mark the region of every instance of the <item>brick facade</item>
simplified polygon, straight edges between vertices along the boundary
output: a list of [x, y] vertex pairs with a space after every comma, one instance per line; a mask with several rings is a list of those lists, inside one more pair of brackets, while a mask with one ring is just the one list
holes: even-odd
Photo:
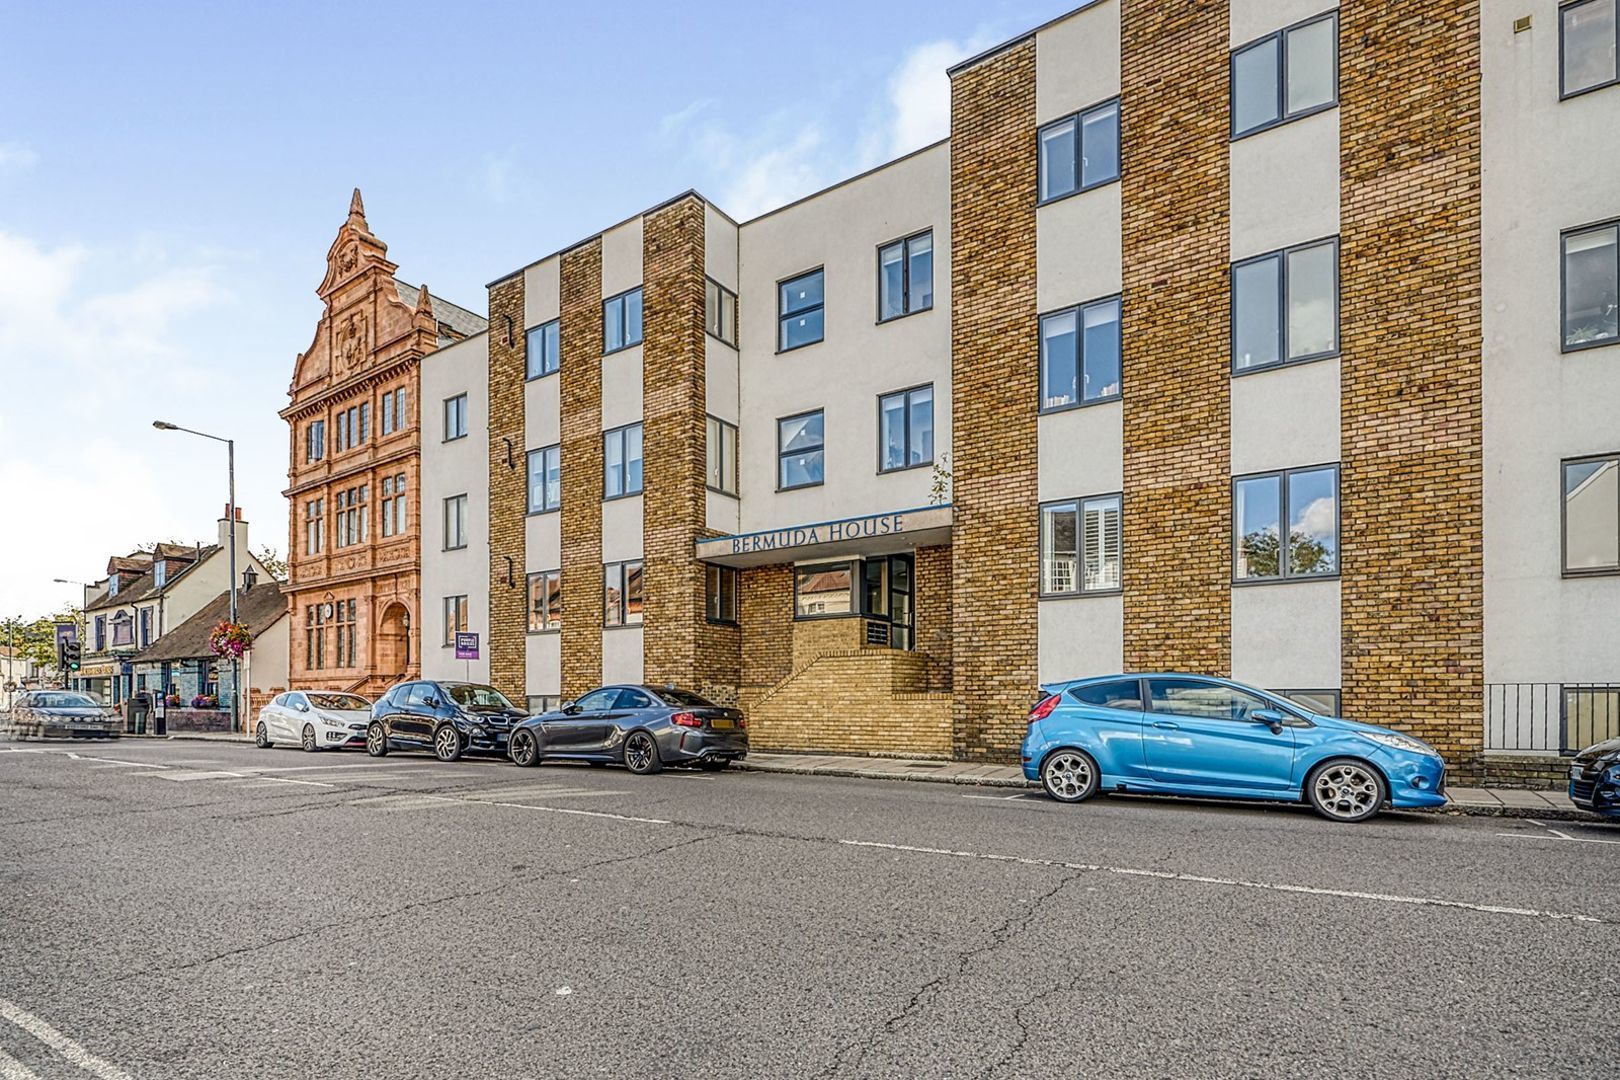
[[1224, 1], [1168, 4], [1156, 0], [1121, 0], [1122, 231], [1123, 281], [1122, 317], [1124, 666], [1129, 670], [1181, 670], [1224, 675], [1230, 670], [1230, 361], [1228, 291], [1228, 5]]
[[604, 576], [602, 554], [603, 439], [601, 417], [603, 333], [602, 316], [602, 244], [599, 237], [563, 253], [561, 260], [561, 354], [560, 371], [561, 428], [562, 632], [562, 693], [565, 698], [576, 697], [601, 684], [603, 670], [602, 635], [604, 607]]
[[925, 659], [924, 685], [928, 691], [949, 692], [953, 683], [952, 548], [948, 545], [917, 548], [915, 555], [914, 598], [915, 648]]
[[1473, 767], [1483, 739], [1482, 390], [1479, 4], [1467, 0], [1439, 0], [1417, 13], [1402, 5], [1352, 0], [1340, 5], [1341, 255], [1341, 494], [1343, 703], [1346, 713], [1367, 722], [1404, 728], [1430, 741], [1465, 771]]
[[959, 403], [952, 417], [953, 490], [954, 751], [961, 758], [1005, 760], [1015, 755], [1037, 684], [1038, 503], [1036, 476], [1039, 344], [1035, 286], [1036, 240], [1035, 40], [1032, 36], [952, 78], [951, 231], [952, 401]]
[[526, 584], [526, 425], [524, 388], [526, 377], [525, 276], [519, 273], [491, 285], [489, 291], [490, 332], [488, 336], [489, 593], [489, 651], [491, 683], [517, 703], [526, 700], [527, 589]]

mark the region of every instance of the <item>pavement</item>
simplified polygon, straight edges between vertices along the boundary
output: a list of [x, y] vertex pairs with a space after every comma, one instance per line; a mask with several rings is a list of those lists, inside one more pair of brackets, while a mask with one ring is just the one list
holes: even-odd
[[263, 750], [234, 742], [146, 739], [110, 744], [0, 744], [0, 1077], [202, 1078], [683, 1077], [1256, 1077], [1585, 1077], [1611, 1074], [1620, 928], [1612, 893], [1620, 863], [1620, 827], [1393, 812], [1355, 827], [1324, 822], [1303, 808], [1112, 796], [1069, 807], [1020, 789], [743, 771], [634, 777], [620, 770], [556, 764], [526, 771], [496, 759]]

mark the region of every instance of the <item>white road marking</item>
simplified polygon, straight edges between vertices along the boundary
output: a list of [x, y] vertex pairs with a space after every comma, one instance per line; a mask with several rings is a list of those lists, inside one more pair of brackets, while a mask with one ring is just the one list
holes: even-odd
[[667, 820], [573, 809], [531, 805], [496, 801], [428, 795], [419, 798], [444, 802], [494, 806], [567, 815], [609, 819], [626, 822], [660, 825], [668, 825], [673, 823]]
[[83, 1070], [104, 1080], [133, 1080], [130, 1075], [90, 1052], [81, 1045], [62, 1034], [42, 1019], [4, 999], [0, 999], [0, 1016], [22, 1029]]
[[0, 1080], [39, 1080], [38, 1074], [0, 1048]]
[[994, 801], [1004, 801], [1023, 800], [1031, 797], [1029, 793], [1020, 793], [1011, 795], [978, 795], [972, 794], [962, 795], [961, 798]]
[[290, 784], [328, 788], [335, 788], [334, 784], [290, 778], [264, 776], [260, 777], [250, 777], [243, 779], [260, 781], [263, 783]]
[[214, 771], [183, 771], [164, 773], [140, 774], [135, 775], [151, 775], [175, 782], [187, 782], [201, 780], [211, 780], [226, 777], [242, 778], [245, 774], [237, 772], [222, 770]]
[[1533, 824], [1545, 829], [1553, 835], [1562, 839], [1575, 839], [1567, 834], [1551, 827], [1544, 822], [1536, 819], [1528, 819]]
[[1496, 833], [1497, 837], [1534, 840], [1571, 842], [1606, 845], [1620, 845], [1620, 840], [1576, 837], [1556, 832], [1552, 835], [1547, 835], [1524, 833]]
[[1604, 920], [1593, 916], [1434, 898], [1333, 889], [1283, 883], [1269, 883], [1130, 867], [1077, 863], [1018, 856], [855, 840], [839, 840], [840, 844], [848, 846], [1047, 867], [1134, 877], [1268, 891], [1314, 895], [1388, 903], [1466, 910], [1484, 913], [1594, 924], [1603, 924]]

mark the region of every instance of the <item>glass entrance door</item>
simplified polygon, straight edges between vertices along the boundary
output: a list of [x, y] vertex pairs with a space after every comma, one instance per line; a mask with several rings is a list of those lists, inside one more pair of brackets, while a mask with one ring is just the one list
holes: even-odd
[[888, 560], [889, 608], [891, 627], [891, 647], [909, 650], [913, 647], [914, 627], [914, 560], [911, 554], [889, 556]]

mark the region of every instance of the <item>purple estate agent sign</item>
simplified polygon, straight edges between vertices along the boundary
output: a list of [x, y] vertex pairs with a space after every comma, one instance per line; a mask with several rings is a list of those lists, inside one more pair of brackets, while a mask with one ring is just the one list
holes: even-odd
[[474, 660], [479, 659], [479, 635], [475, 632], [458, 632], [455, 637], [455, 660]]

